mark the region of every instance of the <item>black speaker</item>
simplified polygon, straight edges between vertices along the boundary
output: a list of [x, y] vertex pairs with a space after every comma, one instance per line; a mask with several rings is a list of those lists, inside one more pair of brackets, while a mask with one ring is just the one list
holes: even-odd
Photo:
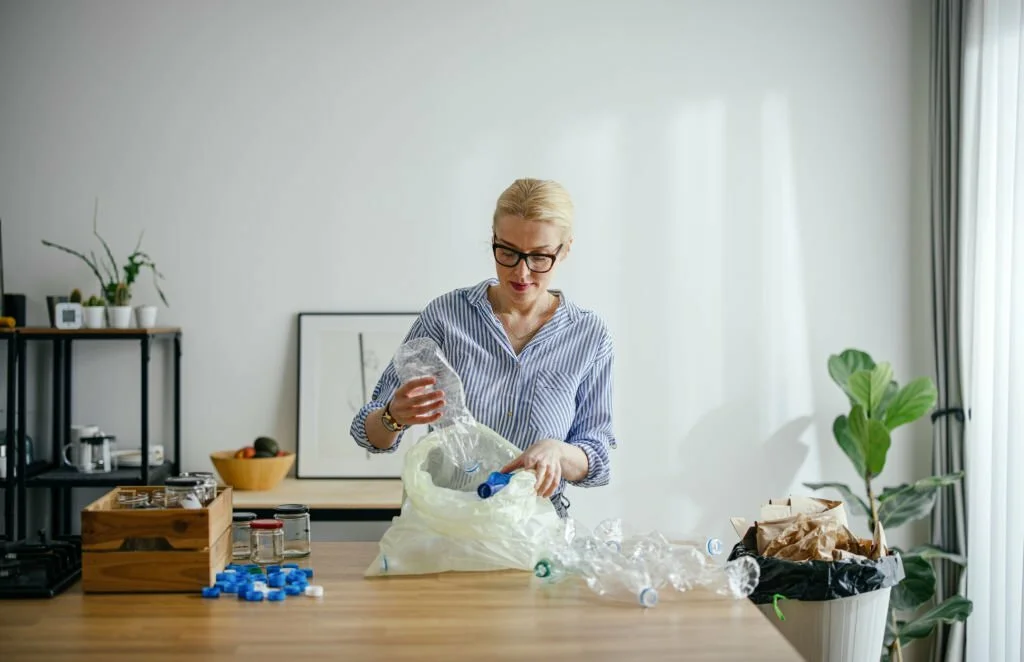
[[3, 316], [14, 318], [16, 327], [22, 327], [26, 326], [26, 295], [22, 294], [4, 294], [3, 299]]

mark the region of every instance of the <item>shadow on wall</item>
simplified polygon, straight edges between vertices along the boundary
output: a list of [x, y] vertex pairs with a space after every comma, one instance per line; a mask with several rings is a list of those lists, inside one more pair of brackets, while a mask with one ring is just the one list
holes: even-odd
[[808, 416], [799, 417], [785, 423], [763, 443], [755, 437], [756, 422], [749, 407], [735, 403], [711, 412], [702, 418], [698, 422], [676, 447], [673, 460], [680, 469], [681, 490], [687, 499], [695, 504], [708, 504], [710, 495], [714, 507], [700, 507], [697, 522], [691, 530], [701, 535], [719, 535], [726, 541], [734, 540], [728, 520], [732, 516], [743, 516], [750, 520], [756, 518], [759, 506], [772, 497], [786, 497], [811, 448], [800, 440], [814, 420]]

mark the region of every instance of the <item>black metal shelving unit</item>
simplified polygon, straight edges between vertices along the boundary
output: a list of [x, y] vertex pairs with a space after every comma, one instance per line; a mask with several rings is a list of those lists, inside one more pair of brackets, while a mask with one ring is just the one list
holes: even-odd
[[[68, 538], [72, 527], [72, 488], [160, 484], [169, 476], [180, 472], [181, 444], [181, 355], [182, 333], [180, 328], [81, 329], [29, 328], [10, 329], [0, 335], [8, 344], [7, 395], [7, 431], [16, 430], [17, 438], [12, 455], [8, 444], [7, 478], [0, 480], [0, 485], [5, 491], [5, 515], [4, 540], [17, 542], [26, 540], [26, 493], [29, 488], [49, 489], [51, 493], [51, 537], [55, 539]], [[62, 448], [70, 441], [72, 390], [72, 354], [75, 342], [96, 340], [133, 341], [140, 345], [140, 435], [141, 467], [86, 475], [62, 464]], [[25, 434], [26, 349], [29, 342], [49, 342], [53, 352], [52, 460], [34, 462], [26, 467]], [[149, 366], [153, 342], [172, 341], [173, 348], [173, 457], [158, 466], [150, 466]]]

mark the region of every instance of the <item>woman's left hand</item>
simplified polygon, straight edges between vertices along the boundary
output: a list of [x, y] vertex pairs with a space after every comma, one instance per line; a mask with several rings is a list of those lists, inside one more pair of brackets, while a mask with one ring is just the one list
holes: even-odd
[[504, 474], [518, 469], [533, 470], [537, 476], [536, 491], [538, 495], [547, 498], [551, 497], [559, 485], [562, 477], [562, 464], [566, 443], [553, 439], [546, 439], [536, 442], [514, 460], [501, 469]]

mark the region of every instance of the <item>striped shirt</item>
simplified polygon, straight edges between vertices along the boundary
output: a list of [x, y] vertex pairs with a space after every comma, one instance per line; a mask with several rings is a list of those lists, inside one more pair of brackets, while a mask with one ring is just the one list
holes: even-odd
[[[613, 342], [604, 322], [593, 312], [573, 304], [561, 291], [555, 314], [517, 356], [487, 297], [487, 288], [498, 282], [492, 278], [470, 287], [453, 290], [431, 301], [413, 324], [405, 340], [424, 336], [433, 339], [462, 381], [467, 409], [477, 419], [523, 450], [539, 440], [552, 438], [577, 446], [585, 453], [589, 464], [586, 477], [569, 483], [583, 488], [608, 484], [610, 472], [609, 449], [617, 447], [612, 427], [612, 398]], [[401, 441], [401, 433], [392, 448], [382, 451], [368, 442], [364, 425], [369, 412], [385, 407], [400, 384], [393, 362], [386, 367], [370, 399], [352, 420], [351, 433], [357, 444], [371, 452], [395, 452]], [[567, 481], [562, 480], [551, 499], [562, 516], [567, 512], [562, 497]]]

